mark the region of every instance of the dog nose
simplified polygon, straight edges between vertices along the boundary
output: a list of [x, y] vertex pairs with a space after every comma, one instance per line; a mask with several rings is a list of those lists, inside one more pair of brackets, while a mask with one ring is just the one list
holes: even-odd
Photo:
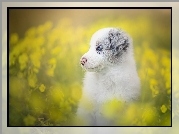
[[87, 60], [84, 56], [81, 60], [81, 65], [83, 65], [84, 67], [84, 65], [87, 61]]

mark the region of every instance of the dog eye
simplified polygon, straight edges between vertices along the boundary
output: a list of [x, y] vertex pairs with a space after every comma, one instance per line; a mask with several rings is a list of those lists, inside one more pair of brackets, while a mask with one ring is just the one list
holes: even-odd
[[102, 51], [103, 49], [102, 45], [99, 45], [96, 49], [96, 51]]

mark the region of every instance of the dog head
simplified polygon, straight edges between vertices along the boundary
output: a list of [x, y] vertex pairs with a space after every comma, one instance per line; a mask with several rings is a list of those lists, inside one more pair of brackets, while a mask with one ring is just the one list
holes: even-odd
[[87, 71], [97, 72], [101, 70], [109, 65], [112, 65], [117, 63], [121, 60], [120, 59], [124, 53], [127, 53], [129, 46], [130, 48], [131, 42], [131, 38], [125, 32], [120, 29], [114, 28], [103, 28], [94, 33], [92, 37], [91, 38], [90, 44], [90, 48], [88, 52], [83, 55], [80, 60], [81, 62], [81, 66]]

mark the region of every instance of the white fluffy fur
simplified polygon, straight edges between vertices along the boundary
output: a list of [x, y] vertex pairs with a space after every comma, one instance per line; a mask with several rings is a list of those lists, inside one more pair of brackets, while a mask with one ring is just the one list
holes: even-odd
[[[86, 75], [85, 73], [83, 92], [82, 97], [79, 103], [79, 106], [77, 111], [77, 115], [84, 120], [83, 125], [101, 126], [104, 125], [113, 125], [111, 121], [105, 119], [105, 118], [101, 113], [101, 106], [107, 102], [113, 99], [117, 99], [117, 100], [126, 102], [130, 102], [138, 98], [140, 91], [140, 81], [136, 69], [135, 61], [133, 55], [133, 51], [132, 40], [125, 32], [121, 32], [129, 38], [129, 46], [126, 52], [123, 52], [117, 61], [113, 63], [107, 61], [107, 57], [97, 53], [96, 50], [96, 42], [108, 36], [109, 31], [113, 28], [105, 28], [96, 32], [92, 37], [90, 43], [90, 50], [81, 57], [85, 57], [88, 61], [82, 66], [86, 71]], [[123, 115], [118, 115], [121, 116]]]

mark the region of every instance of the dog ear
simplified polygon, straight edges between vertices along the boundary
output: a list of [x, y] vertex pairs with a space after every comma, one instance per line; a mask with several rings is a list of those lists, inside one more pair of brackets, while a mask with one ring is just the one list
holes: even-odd
[[123, 39], [120, 39], [115, 45], [115, 46], [113, 50], [114, 53], [112, 54], [117, 55], [122, 51], [126, 51], [129, 44], [127, 40]]
[[126, 51], [129, 44], [128, 37], [125, 35], [126, 34], [118, 29], [113, 29], [109, 31], [109, 36], [110, 48], [108, 49], [112, 50], [113, 54], [113, 55], [117, 56], [120, 55], [121, 51]]

